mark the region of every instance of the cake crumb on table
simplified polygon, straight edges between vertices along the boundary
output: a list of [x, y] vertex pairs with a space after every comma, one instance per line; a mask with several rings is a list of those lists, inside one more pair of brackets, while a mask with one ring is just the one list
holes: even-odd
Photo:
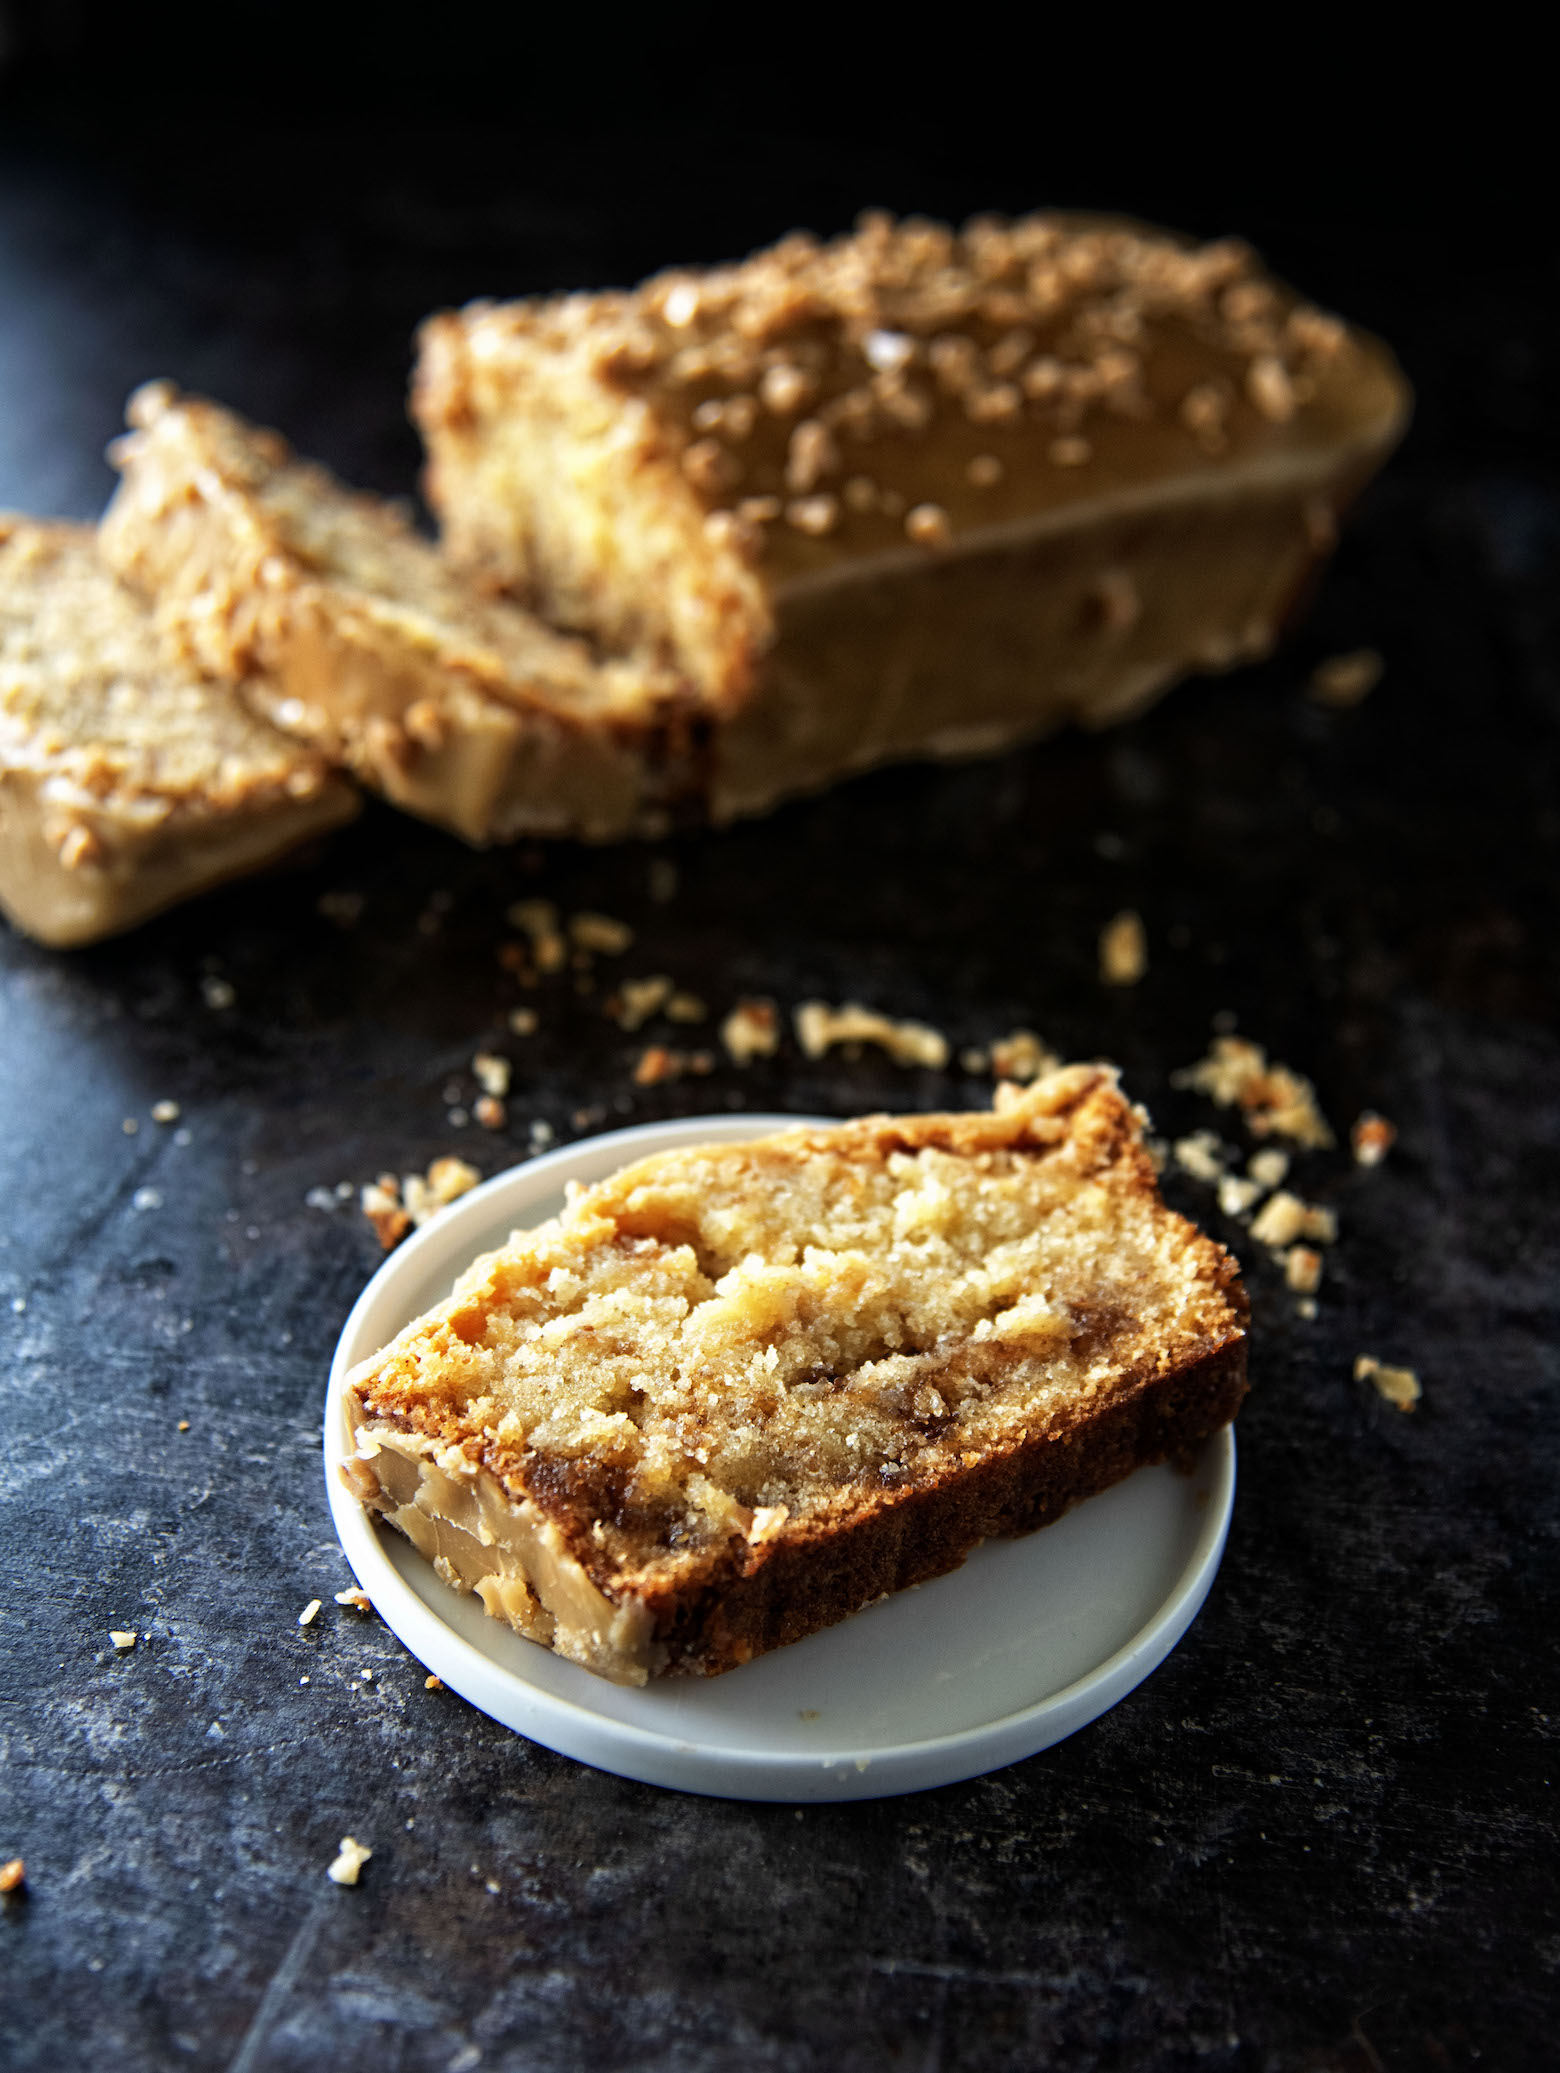
[[18, 1892], [25, 1883], [26, 1873], [25, 1860], [19, 1856], [0, 1864], [0, 1895], [10, 1895]]
[[634, 932], [628, 924], [603, 914], [585, 911], [571, 917], [568, 924], [569, 936], [576, 948], [591, 953], [616, 956], [625, 953], [634, 940]]
[[1224, 1177], [1225, 1152], [1221, 1142], [1211, 1130], [1197, 1130], [1173, 1143], [1172, 1152], [1176, 1165], [1195, 1179], [1216, 1187]]
[[539, 1025], [539, 1017], [535, 1010], [526, 1006], [519, 1006], [510, 1010], [507, 1020], [510, 1030], [517, 1035], [527, 1036], [535, 1033]]
[[135, 1649], [139, 1636], [135, 1630], [117, 1630], [111, 1629], [108, 1634], [113, 1647], [119, 1652], [127, 1652]]
[[310, 1600], [297, 1617], [297, 1624], [301, 1627], [305, 1627], [313, 1623], [321, 1609], [322, 1601], [317, 1598]]
[[1224, 1173], [1217, 1183], [1219, 1208], [1226, 1216], [1237, 1217], [1246, 1214], [1260, 1197], [1262, 1190], [1260, 1184], [1252, 1179]]
[[723, 1045], [734, 1062], [741, 1067], [756, 1058], [772, 1056], [777, 1050], [780, 1038], [778, 1013], [773, 1002], [763, 998], [745, 997], [738, 1001], [721, 1024], [720, 1034]]
[[326, 1875], [333, 1883], [343, 1886], [354, 1886], [358, 1884], [361, 1870], [374, 1853], [350, 1835], [341, 1839], [337, 1856], [327, 1869]]
[[411, 1228], [411, 1217], [400, 1202], [400, 1183], [393, 1174], [382, 1174], [377, 1182], [365, 1185], [361, 1192], [362, 1213], [372, 1226], [384, 1250], [390, 1251]]
[[471, 1069], [483, 1092], [490, 1096], [501, 1099], [509, 1094], [512, 1074], [511, 1061], [500, 1054], [479, 1051], [472, 1059]]
[[1384, 663], [1379, 651], [1367, 647], [1334, 656], [1324, 661], [1313, 670], [1308, 689], [1313, 702], [1334, 710], [1346, 710], [1359, 705], [1378, 685], [1383, 675]]
[[481, 1181], [480, 1170], [458, 1157], [447, 1155], [433, 1160], [424, 1176], [412, 1174], [399, 1181], [394, 1174], [382, 1173], [376, 1183], [365, 1185], [361, 1192], [362, 1209], [386, 1252], [394, 1248], [411, 1228], [424, 1225], [440, 1210]]
[[1410, 1368], [1387, 1365], [1372, 1356], [1362, 1355], [1356, 1358], [1353, 1372], [1355, 1381], [1369, 1381], [1380, 1395], [1401, 1412], [1412, 1412], [1421, 1399], [1422, 1389], [1417, 1373]]
[[1221, 1107], [1239, 1106], [1255, 1136], [1280, 1135], [1305, 1148], [1330, 1149], [1336, 1140], [1321, 1111], [1311, 1081], [1280, 1064], [1269, 1064], [1263, 1047], [1233, 1034], [1217, 1034], [1206, 1056], [1193, 1065], [1171, 1072], [1171, 1085], [1203, 1093]]
[[1141, 918], [1134, 910], [1123, 910], [1104, 926], [1099, 939], [1099, 966], [1101, 982], [1106, 985], [1123, 987], [1137, 984], [1146, 973], [1148, 964], [1146, 936]]
[[443, 1680], [436, 1674], [431, 1673], [424, 1679], [424, 1688], [428, 1690], [444, 1690]]
[[674, 980], [668, 974], [654, 974], [641, 978], [624, 980], [604, 1004], [604, 1013], [624, 1030], [632, 1032], [670, 1003], [675, 991]]
[[1270, 1147], [1255, 1152], [1247, 1162], [1247, 1174], [1266, 1191], [1279, 1187], [1287, 1175], [1290, 1163], [1290, 1156], [1280, 1148]]
[[560, 971], [567, 961], [568, 944], [559, 926], [557, 907], [546, 899], [529, 899], [513, 903], [505, 915], [511, 925], [523, 931], [529, 939], [532, 959], [538, 973], [545, 974]]
[[1289, 1288], [1303, 1295], [1313, 1295], [1320, 1285], [1324, 1264], [1322, 1254], [1314, 1248], [1296, 1244], [1283, 1255], [1286, 1282]]
[[1337, 1235], [1337, 1215], [1328, 1207], [1308, 1204], [1287, 1190], [1280, 1190], [1270, 1197], [1251, 1225], [1251, 1234], [1259, 1242], [1281, 1252], [1297, 1240], [1309, 1240], [1324, 1244], [1334, 1243]]
[[636, 1085], [652, 1086], [690, 1074], [703, 1075], [712, 1071], [715, 1063], [713, 1054], [706, 1050], [684, 1052], [654, 1044], [643, 1052], [635, 1068], [633, 1076]]
[[507, 1121], [507, 1108], [505, 1102], [490, 1094], [482, 1094], [473, 1105], [472, 1116], [481, 1127], [495, 1131], [503, 1128]]
[[165, 1098], [152, 1104], [151, 1113], [153, 1120], [161, 1124], [171, 1124], [178, 1121], [181, 1113], [180, 1103]]
[[353, 1607], [365, 1613], [372, 1612], [372, 1604], [366, 1592], [359, 1587], [353, 1586], [334, 1593], [334, 1602], [339, 1605]]
[[846, 1003], [836, 1008], [815, 1000], [802, 1003], [795, 1011], [794, 1019], [799, 1042], [807, 1058], [818, 1059], [834, 1046], [853, 1043], [871, 1043], [882, 1048], [896, 1064], [943, 1068], [949, 1059], [948, 1039], [929, 1025], [912, 1020], [894, 1020], [857, 1003]]
[[1367, 1167], [1373, 1167], [1381, 1163], [1396, 1140], [1397, 1132], [1394, 1124], [1375, 1112], [1367, 1110], [1361, 1113], [1351, 1130], [1351, 1144], [1356, 1164]]

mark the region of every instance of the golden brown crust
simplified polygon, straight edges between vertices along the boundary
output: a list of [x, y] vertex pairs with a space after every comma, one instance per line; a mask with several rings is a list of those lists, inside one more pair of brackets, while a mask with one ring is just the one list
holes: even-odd
[[661, 795], [677, 792], [688, 753], [686, 720], [672, 681], [629, 663], [598, 665], [581, 641], [556, 634], [516, 606], [482, 595], [449, 569], [394, 505], [343, 489], [324, 469], [294, 459], [284, 440], [208, 403], [154, 382], [130, 399], [131, 432], [112, 451], [124, 479], [102, 523], [103, 552], [117, 572], [154, 601], [160, 626], [210, 673], [251, 680], [250, 696], [271, 723], [313, 744], [400, 805], [480, 843], [528, 832], [615, 834], [654, 818]]
[[[1245, 1301], [1233, 1259], [1161, 1204], [1138, 1122], [1104, 1067], [1059, 1070], [982, 1114], [878, 1117], [645, 1160], [580, 1195], [563, 1219], [476, 1263], [447, 1301], [358, 1371], [351, 1388], [364, 1448], [353, 1486], [417, 1537], [462, 1478], [481, 1498], [488, 1548], [545, 1531], [577, 1594], [632, 1621], [639, 1651], [630, 1663], [577, 1634], [569, 1650], [609, 1674], [720, 1669], [838, 1617], [884, 1591], [951, 1567], [991, 1532], [1027, 1530], [1142, 1463], [1194, 1448], [1233, 1414], [1244, 1388]], [[443, 1542], [468, 1585], [491, 1559], [457, 1534]], [[554, 1611], [548, 1583], [517, 1556], [511, 1568]]]
[[122, 929], [208, 885], [260, 866], [299, 841], [352, 817], [357, 799], [319, 756], [251, 715], [231, 686], [206, 680], [166, 649], [143, 605], [101, 564], [92, 529], [0, 516], [0, 903], [16, 924], [47, 942], [75, 945]]

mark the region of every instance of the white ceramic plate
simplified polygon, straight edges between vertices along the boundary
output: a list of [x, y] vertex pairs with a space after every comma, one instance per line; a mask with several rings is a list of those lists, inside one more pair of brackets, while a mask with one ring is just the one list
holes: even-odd
[[623, 1129], [539, 1157], [476, 1188], [402, 1245], [375, 1274], [347, 1320], [334, 1359], [326, 1403], [324, 1451], [330, 1506], [349, 1564], [381, 1617], [418, 1659], [476, 1707], [529, 1738], [605, 1771], [664, 1786], [727, 1798], [799, 1802], [885, 1797], [967, 1779], [1047, 1748], [1114, 1706], [1167, 1657], [1203, 1603], [1222, 1554], [1233, 1499], [1236, 1449], [1228, 1430], [1214, 1438], [1191, 1476], [1163, 1467], [1145, 1469], [1033, 1536], [983, 1545], [958, 1572], [880, 1602], [839, 1625], [714, 1679], [665, 1679], [641, 1689], [617, 1687], [523, 1639], [443, 1583], [403, 1537], [379, 1526], [343, 1486], [337, 1469], [349, 1445], [340, 1389], [345, 1374], [446, 1293], [472, 1257], [561, 1209], [565, 1180], [593, 1181], [650, 1152], [701, 1142], [742, 1140], [808, 1118], [725, 1115]]

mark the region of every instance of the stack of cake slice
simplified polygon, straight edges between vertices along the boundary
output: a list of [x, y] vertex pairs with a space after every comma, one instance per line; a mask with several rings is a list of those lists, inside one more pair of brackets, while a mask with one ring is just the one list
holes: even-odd
[[33, 802], [49, 757], [121, 756], [129, 693], [102, 700], [108, 626], [138, 625], [138, 682], [207, 687], [180, 725], [219, 764], [233, 727], [251, 744], [288, 737], [318, 825], [349, 810], [325, 763], [478, 845], [532, 833], [602, 839], [660, 831], [677, 815], [728, 820], [888, 759], [985, 753], [1073, 720], [1095, 725], [1137, 710], [1179, 675], [1264, 653], [1335, 530], [1337, 515], [1401, 435], [1409, 395], [1387, 351], [1269, 280], [1243, 245], [1198, 246], [1124, 222], [1044, 216], [951, 229], [875, 216], [830, 245], [797, 235], [733, 268], [661, 275], [634, 292], [470, 307], [425, 326], [413, 395], [442, 543], [424, 541], [394, 505], [353, 492], [231, 413], [157, 383], [137, 392], [115, 457], [124, 478], [100, 529], [93, 604], [50, 621], [27, 554], [0, 560], [0, 612], [24, 664], [6, 680], [0, 750], [0, 904], [23, 926], [60, 941], [105, 933], [294, 839], [302, 822], [232, 804], [224, 828], [146, 848], [94, 822], [117, 892], [87, 900], [81, 828]]

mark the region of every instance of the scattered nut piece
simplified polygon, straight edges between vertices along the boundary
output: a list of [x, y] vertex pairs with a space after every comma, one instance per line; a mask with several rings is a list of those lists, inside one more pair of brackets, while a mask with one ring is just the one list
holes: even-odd
[[362, 1213], [373, 1227], [383, 1249], [388, 1252], [405, 1236], [412, 1226], [412, 1218], [400, 1202], [400, 1183], [394, 1175], [382, 1174], [376, 1183], [364, 1185], [361, 1192]]
[[452, 1154], [431, 1161], [425, 1177], [407, 1175], [402, 1184], [403, 1200], [413, 1223], [420, 1228], [442, 1209], [479, 1183], [481, 1176], [476, 1167]]
[[625, 980], [605, 1004], [605, 1013], [626, 1031], [633, 1031], [668, 1004], [674, 993], [674, 982], [668, 974], [655, 974], [643, 978]]
[[1322, 1244], [1332, 1243], [1337, 1237], [1336, 1214], [1329, 1208], [1307, 1204], [1288, 1190], [1280, 1190], [1272, 1195], [1252, 1223], [1252, 1236], [1259, 1242], [1277, 1251], [1284, 1250], [1297, 1240], [1313, 1240]]
[[1023, 1083], [1032, 1081], [1056, 1069], [1062, 1061], [1031, 1029], [1019, 1028], [992, 1043], [989, 1049], [989, 1069], [1002, 1079]]
[[507, 918], [511, 925], [522, 930], [530, 940], [532, 957], [538, 972], [544, 974], [560, 971], [567, 961], [567, 942], [559, 927], [556, 905], [544, 899], [527, 899], [512, 904], [507, 911]]
[[1400, 1411], [1411, 1412], [1421, 1399], [1422, 1389], [1418, 1376], [1412, 1369], [1390, 1366], [1371, 1356], [1362, 1355], [1356, 1358], [1353, 1371], [1355, 1381], [1370, 1381], [1381, 1396]]
[[507, 1120], [507, 1108], [504, 1102], [495, 1096], [484, 1093], [473, 1105], [472, 1115], [481, 1127], [495, 1131], [503, 1128]]
[[713, 1053], [703, 1050], [684, 1052], [657, 1045], [648, 1047], [639, 1060], [633, 1075], [635, 1083], [642, 1086], [652, 1086], [690, 1074], [701, 1075], [711, 1072], [715, 1063]]
[[1140, 916], [1132, 910], [1123, 910], [1104, 927], [1099, 940], [1099, 966], [1101, 982], [1110, 986], [1130, 986], [1139, 982], [1146, 972], [1148, 963], [1145, 931]]
[[634, 931], [626, 923], [603, 914], [586, 911], [575, 914], [568, 924], [570, 937], [577, 948], [591, 953], [615, 956], [625, 953], [634, 940]]
[[160, 1124], [171, 1124], [178, 1121], [181, 1113], [180, 1103], [165, 1098], [152, 1104], [151, 1113], [153, 1120]]
[[16, 1857], [0, 1865], [0, 1895], [8, 1895], [19, 1891], [25, 1883], [26, 1871], [24, 1858]]
[[1218, 1181], [1218, 1202], [1221, 1211], [1228, 1216], [1237, 1217], [1246, 1213], [1258, 1199], [1262, 1191], [1259, 1184], [1251, 1179], [1225, 1174]]
[[1395, 1141], [1397, 1134], [1395, 1126], [1385, 1118], [1371, 1111], [1364, 1111], [1356, 1121], [1351, 1132], [1351, 1141], [1355, 1162], [1366, 1167], [1373, 1167], [1381, 1163]]
[[297, 1624], [301, 1627], [305, 1627], [313, 1623], [321, 1609], [321, 1601], [317, 1597], [309, 1601], [297, 1617]]
[[1199, 1130], [1173, 1143], [1172, 1151], [1176, 1164], [1194, 1178], [1210, 1185], [1217, 1186], [1224, 1176], [1224, 1148], [1215, 1134], [1207, 1130]]
[[1253, 1154], [1247, 1163], [1247, 1173], [1264, 1191], [1279, 1187], [1288, 1173], [1291, 1157], [1278, 1147], [1267, 1147]]
[[1245, 1113], [1249, 1127], [1258, 1136], [1278, 1135], [1309, 1148], [1328, 1149], [1336, 1139], [1322, 1114], [1311, 1081], [1279, 1064], [1269, 1065], [1263, 1047], [1239, 1036], [1224, 1034], [1216, 1036], [1205, 1059], [1171, 1073], [1172, 1086], [1191, 1088], [1206, 1095], [1221, 1107], [1238, 1105]]
[[1379, 652], [1372, 648], [1363, 648], [1326, 659], [1314, 671], [1309, 682], [1309, 695], [1313, 702], [1334, 710], [1350, 709], [1360, 704], [1379, 685], [1384, 669], [1384, 661]]
[[1283, 1255], [1286, 1282], [1289, 1288], [1303, 1295], [1313, 1295], [1320, 1285], [1324, 1264], [1322, 1254], [1313, 1248], [1296, 1244]]
[[126, 1652], [135, 1649], [139, 1636], [135, 1630], [111, 1630], [108, 1637], [116, 1651]]
[[521, 1036], [528, 1036], [535, 1033], [539, 1025], [539, 1019], [536, 1011], [530, 1007], [520, 1006], [510, 1010], [508, 1017], [508, 1025], [512, 1032]]
[[774, 1003], [766, 999], [747, 997], [739, 1000], [721, 1024], [720, 1035], [727, 1052], [738, 1066], [748, 1065], [755, 1058], [772, 1056], [779, 1045], [779, 1019]]
[[339, 1886], [356, 1886], [363, 1866], [373, 1855], [372, 1849], [362, 1845], [349, 1835], [342, 1838], [337, 1856], [327, 1869], [326, 1877]]
[[189, 1419], [182, 1419], [178, 1421], [176, 1429], [181, 1432], [186, 1432], [191, 1429]]
[[490, 1096], [502, 1099], [510, 1090], [512, 1069], [510, 1061], [502, 1055], [479, 1051], [472, 1059], [472, 1071], [483, 1091]]
[[950, 1054], [947, 1039], [933, 1027], [913, 1020], [896, 1021], [857, 1003], [846, 1003], [835, 1009], [822, 1001], [807, 1001], [796, 1009], [794, 1019], [799, 1042], [805, 1054], [814, 1060], [836, 1045], [869, 1042], [882, 1047], [896, 1064], [944, 1067]]
[[334, 1593], [334, 1602], [339, 1605], [353, 1607], [365, 1613], [372, 1612], [372, 1605], [367, 1593], [357, 1586], [353, 1586]]

